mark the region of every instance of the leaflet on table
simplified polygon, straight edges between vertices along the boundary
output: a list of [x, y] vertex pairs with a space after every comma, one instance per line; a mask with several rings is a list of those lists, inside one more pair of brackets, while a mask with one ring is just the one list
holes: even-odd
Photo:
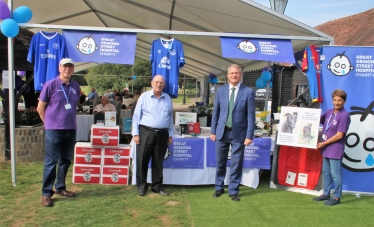
[[[204, 152], [200, 149], [204, 147], [204, 138], [177, 138], [173, 137], [173, 143], [170, 145], [166, 155], [165, 154], [163, 165], [164, 168], [187, 169], [204, 169]], [[149, 165], [151, 167], [151, 160]]]
[[[246, 146], [244, 152], [243, 167], [246, 168], [270, 169], [270, 162], [271, 138], [255, 138], [250, 146]], [[206, 162], [207, 167], [216, 167], [216, 152], [215, 143], [211, 139], [207, 138], [206, 142], [207, 142], [206, 146], [207, 152], [207, 158]], [[231, 164], [231, 148], [228, 154], [228, 159], [226, 165], [229, 168]]]
[[294, 107], [282, 107], [281, 111], [280, 124], [278, 131], [277, 144], [290, 146], [310, 148], [316, 148], [318, 140], [319, 127], [320, 123], [321, 110], [319, 109], [306, 108]]

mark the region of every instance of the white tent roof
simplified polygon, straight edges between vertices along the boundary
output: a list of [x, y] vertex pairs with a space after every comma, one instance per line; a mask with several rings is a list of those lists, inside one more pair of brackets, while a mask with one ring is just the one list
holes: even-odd
[[[32, 20], [27, 24], [20, 25], [29, 28], [36, 33], [44, 27], [61, 32], [61, 28], [69, 28], [82, 29], [82, 26], [90, 30], [104, 29], [109, 28], [115, 31], [136, 31], [138, 35], [136, 53], [138, 57], [148, 59], [152, 41], [162, 36], [167, 37], [169, 34], [183, 43], [185, 54], [186, 64], [181, 73], [197, 78], [207, 76], [211, 73], [220, 76], [224, 75], [229, 65], [235, 63], [239, 64], [246, 70], [259, 68], [263, 66], [257, 61], [252, 61], [237, 59], [229, 59], [221, 56], [221, 49], [219, 36], [227, 36], [227, 33], [234, 33], [229, 36], [261, 38], [282, 38], [292, 39], [292, 44], [295, 51], [302, 49], [312, 44], [329, 44], [333, 42], [333, 38], [315, 29], [249, 0], [112, 0], [51, 0], [45, 1], [13, 0], [13, 9], [23, 5], [28, 6], [33, 12]], [[99, 63], [80, 63], [75, 70], [79, 71], [96, 65]]]

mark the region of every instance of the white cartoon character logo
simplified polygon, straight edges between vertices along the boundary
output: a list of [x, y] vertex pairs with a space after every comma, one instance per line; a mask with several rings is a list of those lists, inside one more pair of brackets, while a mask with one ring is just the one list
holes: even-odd
[[113, 182], [118, 182], [119, 178], [118, 173], [113, 173], [111, 176], [112, 183]]
[[374, 126], [374, 101], [372, 101], [367, 108], [365, 108], [354, 106], [351, 107], [352, 112], [350, 112], [351, 123], [348, 130], [346, 138], [346, 145], [342, 162], [344, 167], [349, 170], [355, 172], [365, 172], [374, 171], [374, 132], [371, 126]]
[[94, 53], [98, 48], [98, 46], [96, 44], [95, 40], [91, 37], [92, 35], [91, 36], [87, 36], [81, 39], [77, 45], [76, 44], [76, 48], [83, 54], [87, 54], [86, 55]]
[[237, 48], [238, 48], [244, 52], [247, 53], [253, 53], [257, 51], [258, 49], [253, 43], [248, 40], [244, 40], [240, 42], [237, 46]]
[[92, 162], [92, 154], [90, 153], [86, 153], [88, 154], [85, 154], [84, 158], [86, 162]]
[[348, 58], [344, 55], [345, 51], [341, 54], [337, 54], [337, 56], [333, 57], [327, 67], [334, 75], [339, 76], [344, 76], [348, 74], [354, 68], [351, 64]]
[[90, 181], [91, 179], [90, 172], [85, 172], [83, 175], [83, 179], [86, 181]]

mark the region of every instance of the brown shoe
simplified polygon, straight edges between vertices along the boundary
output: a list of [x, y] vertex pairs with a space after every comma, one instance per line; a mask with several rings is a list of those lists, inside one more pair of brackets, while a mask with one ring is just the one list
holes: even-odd
[[56, 194], [59, 194], [61, 196], [71, 197], [75, 197], [75, 193], [73, 192], [71, 192], [66, 190], [62, 190], [60, 191], [56, 191]]
[[51, 196], [42, 196], [42, 205], [45, 207], [49, 207], [53, 206], [53, 202]]

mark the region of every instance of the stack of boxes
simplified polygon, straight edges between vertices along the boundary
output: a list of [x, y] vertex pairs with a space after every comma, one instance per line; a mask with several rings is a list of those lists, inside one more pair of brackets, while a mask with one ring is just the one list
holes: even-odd
[[130, 158], [130, 146], [128, 145], [119, 144], [119, 135], [120, 133], [119, 126], [111, 127], [92, 125], [91, 130], [91, 143], [79, 142], [75, 145], [74, 163], [73, 174], [73, 183], [94, 184], [117, 185], [128, 185]]

